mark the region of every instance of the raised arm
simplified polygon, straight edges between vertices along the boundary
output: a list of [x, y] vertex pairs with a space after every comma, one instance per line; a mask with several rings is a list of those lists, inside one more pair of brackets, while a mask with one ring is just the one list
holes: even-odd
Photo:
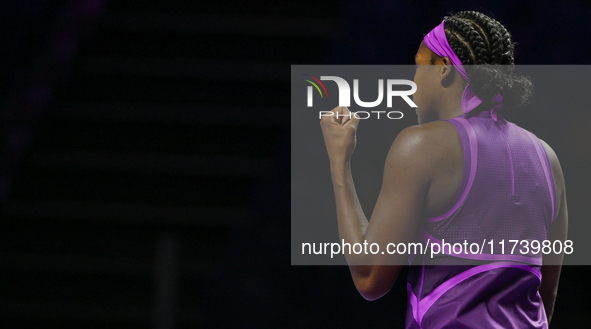
[[[548, 234], [548, 240], [551, 241], [559, 240], [564, 242], [567, 238], [568, 224], [568, 217], [564, 178], [562, 170], [556, 154], [549, 145], [542, 141], [550, 160], [552, 168], [555, 183], [556, 195], [558, 202], [557, 214]], [[540, 296], [542, 297], [549, 324], [552, 317], [559, 281], [564, 253], [558, 254], [551, 253], [543, 256], [542, 277], [542, 282], [540, 288]]]
[[355, 135], [359, 119], [336, 120], [336, 112], [347, 114], [347, 108], [335, 108], [332, 115], [321, 118], [321, 125], [330, 161], [330, 166], [336, 202], [339, 234], [346, 243], [378, 243], [379, 253], [345, 254], [355, 285], [364, 298], [368, 300], [374, 300], [388, 293], [397, 277], [402, 265], [382, 266], [384, 264], [403, 264], [409, 255], [393, 254], [385, 253], [388, 243], [408, 243], [413, 240], [425, 200], [432, 178], [435, 156], [429, 141], [430, 136], [422, 126], [415, 126], [404, 129], [397, 137], [389, 151], [385, 165], [381, 190], [370, 221], [368, 222], [359, 202], [352, 177], [350, 160], [355, 146]]

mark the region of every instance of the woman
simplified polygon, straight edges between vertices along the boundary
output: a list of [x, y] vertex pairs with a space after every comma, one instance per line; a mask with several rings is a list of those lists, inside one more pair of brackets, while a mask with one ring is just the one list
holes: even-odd
[[[564, 254], [524, 252], [509, 252], [509, 240], [527, 241], [565, 241], [567, 230], [567, 210], [563, 174], [554, 151], [532, 134], [504, 119], [502, 111], [523, 104], [531, 93], [531, 81], [512, 74], [514, 45], [509, 33], [499, 22], [481, 13], [468, 11], [447, 17], [423, 39], [415, 58], [417, 66], [414, 80], [418, 88], [412, 99], [416, 102], [419, 125], [406, 128], [397, 136], [387, 156], [382, 186], [371, 220], [367, 221], [357, 197], [349, 163], [355, 146], [355, 135], [359, 119], [349, 115], [347, 108], [334, 108], [332, 115], [322, 117], [321, 125], [330, 161], [331, 174], [336, 198], [339, 235], [347, 243], [377, 243], [383, 251], [388, 243], [437, 242], [442, 240], [492, 245], [495, 249], [486, 248], [475, 254], [445, 252], [438, 257], [418, 255], [409, 259], [407, 328], [547, 328], [551, 318]], [[374, 300], [387, 293], [397, 278], [406, 255], [385, 253], [346, 254], [355, 285], [365, 299]], [[504, 241], [506, 250], [501, 254], [499, 241]]]

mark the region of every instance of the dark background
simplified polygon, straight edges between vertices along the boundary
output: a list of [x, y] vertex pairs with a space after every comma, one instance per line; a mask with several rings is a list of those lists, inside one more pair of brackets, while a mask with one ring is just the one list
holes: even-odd
[[[0, 198], [1, 202], [0, 259], [0, 328], [277, 328], [402, 328], [406, 305], [405, 282], [401, 279], [387, 296], [376, 302], [366, 302], [356, 292], [346, 267], [290, 267], [290, 170], [289, 73], [291, 64], [410, 64], [423, 35], [436, 26], [449, 11], [478, 10], [495, 17], [513, 33], [517, 46], [516, 64], [588, 64], [591, 5], [581, 1], [457, 1], [412, 3], [399, 1], [306, 1], [289, 2], [102, 0], [7, 0], [0, 2]], [[589, 212], [590, 112], [583, 108], [557, 108], [531, 129], [556, 149], [566, 177], [571, 221], [585, 221]], [[588, 267], [564, 267], [553, 322], [555, 328], [584, 328], [590, 321]], [[515, 118], [522, 123], [537, 113], [529, 112]]]

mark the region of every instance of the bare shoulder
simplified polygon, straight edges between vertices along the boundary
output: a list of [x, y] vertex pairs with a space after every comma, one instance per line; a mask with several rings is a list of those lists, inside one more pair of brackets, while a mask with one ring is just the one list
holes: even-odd
[[548, 155], [550, 161], [553, 167], [555, 166], [553, 165], [558, 165], [559, 167], [559, 162], [557, 156], [555, 152], [544, 140], [540, 139], [540, 141], [544, 147]]
[[432, 173], [437, 171], [448, 170], [452, 167], [461, 166], [463, 157], [461, 140], [453, 125], [445, 121], [436, 121], [421, 125], [410, 126], [401, 131], [391, 146], [388, 156], [387, 162], [396, 162], [403, 161], [408, 165], [418, 169], [423, 169]]
[[540, 139], [541, 142], [544, 147], [549, 159], [551, 165], [554, 178], [556, 191], [558, 195], [561, 195], [564, 190], [564, 185], [565, 185], [563, 172], [558, 158], [555, 152], [545, 141]]
[[459, 136], [453, 125], [446, 121], [436, 121], [425, 124], [411, 126], [402, 130], [392, 145], [392, 149], [397, 151], [406, 153], [408, 155], [419, 156], [424, 159], [427, 158], [441, 158], [438, 156], [454, 150], [461, 151], [461, 141]]

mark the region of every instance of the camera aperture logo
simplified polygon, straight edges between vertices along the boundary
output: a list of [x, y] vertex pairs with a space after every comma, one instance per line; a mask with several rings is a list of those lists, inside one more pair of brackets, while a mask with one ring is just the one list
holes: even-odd
[[[303, 75], [311, 78], [321, 85], [328, 99], [328, 94], [324, 85], [320, 80], [313, 76], [312, 76], [305, 74], [301, 74]], [[311, 107], [312, 98], [311, 93], [312, 95], [312, 86], [308, 86], [308, 107]], [[306, 81], [312, 84], [318, 91], [321, 97], [323, 99], [323, 95], [320, 89], [317, 84], [307, 79], [303, 80]]]
[[[353, 79], [353, 99], [358, 106], [365, 108], [373, 108], [381, 105], [384, 98], [384, 88], [386, 94], [387, 107], [392, 109], [393, 97], [400, 97], [412, 108], [418, 107], [409, 96], [414, 94], [418, 88], [413, 81], [402, 79], [386, 79], [386, 89], [384, 86], [384, 79], [378, 79], [378, 95], [376, 101], [362, 101], [359, 96], [359, 79]], [[338, 89], [338, 106], [350, 107], [351, 103], [351, 91], [350, 84], [343, 78], [336, 76], [320, 76], [320, 79], [307, 74], [301, 74], [311, 79], [302, 79], [312, 85], [307, 85], [307, 107], [314, 107], [314, 87], [323, 100], [325, 94], [328, 99], [328, 94], [325, 86], [321, 81], [334, 81]], [[381, 114], [386, 113], [386, 118], [393, 119], [401, 119], [404, 114], [400, 111], [367, 111], [357, 111], [352, 114], [361, 119], [367, 119], [371, 117], [372, 113], [376, 114], [379, 120]], [[394, 86], [410, 86], [410, 90], [395, 90]], [[333, 112], [326, 110], [324, 111], [319, 111], [319, 118], [324, 114]]]

